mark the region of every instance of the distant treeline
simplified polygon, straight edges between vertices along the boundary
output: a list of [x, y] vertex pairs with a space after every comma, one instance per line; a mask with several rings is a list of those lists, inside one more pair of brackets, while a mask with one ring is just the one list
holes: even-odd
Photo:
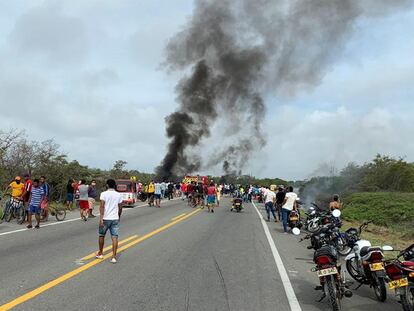
[[356, 192], [414, 192], [414, 164], [406, 162], [403, 158], [396, 159], [391, 157], [378, 154], [372, 161], [363, 165], [358, 165], [354, 163], [350, 163], [338, 174], [331, 176], [314, 177], [307, 181], [303, 182], [300, 188], [300, 193], [304, 200], [314, 200], [325, 201], [333, 194], [338, 194], [343, 195]]

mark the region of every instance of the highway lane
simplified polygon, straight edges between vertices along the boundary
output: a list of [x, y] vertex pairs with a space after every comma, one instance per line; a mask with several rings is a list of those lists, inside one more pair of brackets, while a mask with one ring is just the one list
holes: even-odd
[[[250, 203], [241, 214], [229, 212], [229, 200], [225, 199], [213, 215], [203, 210], [190, 214], [195, 211], [179, 200], [165, 203], [163, 208], [143, 207], [127, 210], [121, 222], [120, 240], [136, 235], [131, 241], [143, 240], [120, 253], [118, 263], [114, 265], [107, 260], [94, 264], [94, 259], [78, 261], [95, 250], [97, 245], [97, 219], [85, 223], [79, 220], [60, 225], [0, 236], [1, 266], [0, 311], [5, 303], [32, 291], [64, 274], [86, 267], [87, 269], [38, 295], [16, 306], [13, 310], [230, 310], [290, 310], [288, 299], [258, 215]], [[302, 310], [329, 310], [328, 305], [315, 302], [319, 294], [312, 290], [318, 281], [310, 271], [312, 253], [303, 245], [297, 243], [297, 237], [281, 234], [279, 224], [269, 223], [268, 227], [282, 258]], [[399, 306], [394, 300], [382, 305], [375, 301], [372, 290], [360, 289], [357, 295], [344, 303], [344, 310], [363, 310], [374, 308], [378, 310], [398, 310]], [[258, 204], [259, 210], [263, 213], [262, 206]], [[154, 234], [146, 239], [148, 232]], [[157, 228], [166, 228], [158, 233]], [[180, 217], [188, 217], [182, 221]]]

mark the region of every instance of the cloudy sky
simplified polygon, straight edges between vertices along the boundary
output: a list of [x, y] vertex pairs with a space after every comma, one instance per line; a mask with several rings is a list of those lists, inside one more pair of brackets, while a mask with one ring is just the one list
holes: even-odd
[[[3, 1], [0, 6], [0, 131], [15, 128], [25, 129], [30, 139], [40, 140], [53, 138], [70, 157], [92, 167], [110, 168], [115, 160], [124, 159], [130, 168], [151, 172], [164, 156], [166, 145], [164, 117], [176, 109], [174, 88], [180, 76], [168, 73], [161, 67], [164, 57], [164, 48], [170, 38], [179, 31], [191, 15], [193, 6], [192, 0], [163, 1], [159, 0], [123, 1], [98, 0], [44, 1]], [[267, 145], [255, 153], [245, 172], [255, 175], [293, 179], [306, 177], [322, 163], [329, 162], [340, 168], [350, 161], [361, 163], [370, 160], [378, 153], [404, 157], [414, 162], [414, 146], [411, 142], [414, 131], [414, 35], [414, 10], [405, 10], [388, 17], [360, 21], [341, 55], [317, 88], [305, 91], [294, 97], [266, 97], [267, 111], [263, 124]]]

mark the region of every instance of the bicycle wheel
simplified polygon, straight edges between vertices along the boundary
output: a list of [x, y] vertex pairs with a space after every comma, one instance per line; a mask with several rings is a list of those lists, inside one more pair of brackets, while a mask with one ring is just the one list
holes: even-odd
[[63, 221], [65, 219], [66, 215], [66, 210], [62, 209], [63, 210], [55, 210], [55, 216], [58, 222], [59, 221]]
[[6, 207], [4, 211], [4, 219], [6, 222], [10, 222], [12, 218], [13, 214], [13, 207], [10, 203], [6, 203]]

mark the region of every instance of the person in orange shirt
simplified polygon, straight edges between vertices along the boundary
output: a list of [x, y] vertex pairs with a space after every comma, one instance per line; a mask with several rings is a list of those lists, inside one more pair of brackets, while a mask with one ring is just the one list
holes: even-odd
[[10, 188], [12, 192], [12, 198], [16, 199], [21, 200], [23, 199], [24, 189], [25, 189], [24, 185], [21, 181], [21, 177], [20, 176], [16, 176], [14, 181], [10, 183], [6, 189], [6, 193]]

